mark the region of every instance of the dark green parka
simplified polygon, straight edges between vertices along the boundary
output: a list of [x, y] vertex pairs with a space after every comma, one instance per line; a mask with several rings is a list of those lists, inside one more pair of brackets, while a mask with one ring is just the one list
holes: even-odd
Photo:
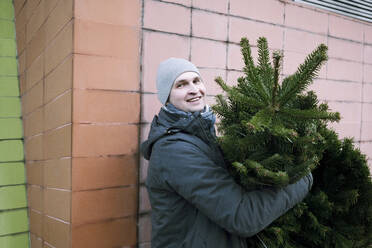
[[267, 189], [247, 192], [236, 183], [227, 170], [220, 150], [215, 141], [213, 122], [204, 117], [198, 112], [191, 114], [185, 115], [180, 112], [171, 112], [162, 108], [158, 116], [154, 117], [148, 139], [141, 146], [141, 150], [145, 158], [149, 160], [149, 166], [146, 184], [152, 208], [152, 236], [151, 247], [156, 248], [178, 247], [197, 248], [224, 248], [247, 247], [244, 238], [252, 236], [259, 232], [305, 197], [313, 183], [311, 173], [297, 182], [282, 189]]

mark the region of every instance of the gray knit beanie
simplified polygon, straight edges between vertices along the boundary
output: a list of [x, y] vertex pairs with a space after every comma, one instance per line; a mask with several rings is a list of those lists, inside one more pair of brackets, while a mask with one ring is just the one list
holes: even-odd
[[195, 72], [200, 76], [199, 71], [196, 66], [187, 60], [179, 58], [170, 58], [162, 62], [161, 62], [158, 68], [156, 84], [157, 86], [157, 92], [159, 101], [164, 105], [165, 105], [167, 101], [174, 82], [182, 73], [187, 72]]

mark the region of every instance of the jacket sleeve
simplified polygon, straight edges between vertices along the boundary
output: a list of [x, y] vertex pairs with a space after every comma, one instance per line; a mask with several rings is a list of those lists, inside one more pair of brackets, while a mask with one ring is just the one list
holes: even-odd
[[[154, 147], [151, 159], [155, 159], [157, 165], [166, 184], [213, 221], [229, 232], [244, 237], [249, 237], [254, 235], [262, 230], [272, 222], [283, 214], [304, 198], [310, 189], [312, 184], [312, 175], [310, 174], [301, 179], [297, 182], [281, 189], [270, 188], [266, 189], [247, 192], [237, 184], [225, 168], [217, 165], [211, 160], [193, 144], [184, 141], [170, 142], [168, 141]], [[162, 151], [155, 151], [160, 148]]]

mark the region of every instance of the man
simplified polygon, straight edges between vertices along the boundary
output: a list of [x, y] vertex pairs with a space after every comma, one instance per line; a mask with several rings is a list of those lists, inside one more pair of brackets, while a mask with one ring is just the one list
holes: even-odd
[[220, 148], [216, 142], [214, 126], [215, 117], [206, 104], [206, 89], [198, 70], [192, 63], [183, 59], [171, 58], [164, 61], [159, 65], [157, 77], [157, 85], [158, 97], [163, 106], [158, 115], [154, 117], [148, 139], [141, 146], [141, 150], [145, 158], [149, 160], [149, 166], [146, 184], [152, 208], [152, 247], [157, 248], [173, 247], [208, 248], [246, 247], [245, 238], [256, 234], [303, 199], [311, 187], [312, 183], [311, 173], [297, 182], [282, 189], [276, 189], [270, 188], [247, 192], [237, 184], [227, 170]]

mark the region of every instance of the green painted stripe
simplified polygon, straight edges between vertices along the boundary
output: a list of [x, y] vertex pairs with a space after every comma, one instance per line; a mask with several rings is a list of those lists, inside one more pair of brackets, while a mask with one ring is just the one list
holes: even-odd
[[13, 20], [14, 18], [14, 12], [13, 5], [11, 0], [1, 0], [0, 3], [0, 18], [3, 19]]
[[19, 97], [0, 97], [0, 117], [21, 117], [21, 102]]
[[19, 118], [10, 118], [8, 119], [0, 119], [0, 139], [15, 139], [19, 138], [19, 139], [23, 138], [22, 120]]
[[8, 38], [15, 39], [15, 26], [13, 21], [5, 20], [0, 20], [0, 38]]
[[13, 235], [0, 237], [0, 247], [9, 248], [28, 248], [29, 246], [29, 234], [27, 233], [23, 233], [21, 234]]
[[6, 210], [18, 208], [22, 208], [27, 207], [26, 190], [26, 189], [25, 185], [20, 185], [16, 186], [10, 186], [0, 187], [0, 200], [1, 198], [0, 205], [0, 210]]
[[[0, 75], [9, 76], [18, 76], [17, 65], [17, 61], [15, 57], [0, 57]], [[0, 27], [0, 33], [1, 31], [1, 25]]]
[[22, 140], [2, 140], [4, 141], [0, 141], [0, 162], [20, 161], [24, 160], [23, 145], [23, 144]]
[[29, 230], [28, 225], [28, 221], [27, 210], [25, 209], [19, 209], [21, 210], [16, 210], [0, 212], [0, 235], [5, 235], [15, 233], [25, 232]]
[[15, 162], [11, 163], [0, 163], [0, 186], [4, 185], [23, 184], [26, 182], [25, 175], [24, 167], [24, 163], [20, 162]]
[[[12, 77], [0, 77], [0, 96], [19, 96], [19, 87], [18, 78], [14, 76]], [[0, 47], [1, 45], [1, 40], [0, 42]]]
[[[0, 39], [0, 56], [10, 56], [15, 57], [16, 55], [16, 43], [14, 39]], [[1, 0], [0, 2], [1, 4]], [[0, 10], [1, 13], [1, 9]], [[1, 8], [1, 5], [0, 7]]]

